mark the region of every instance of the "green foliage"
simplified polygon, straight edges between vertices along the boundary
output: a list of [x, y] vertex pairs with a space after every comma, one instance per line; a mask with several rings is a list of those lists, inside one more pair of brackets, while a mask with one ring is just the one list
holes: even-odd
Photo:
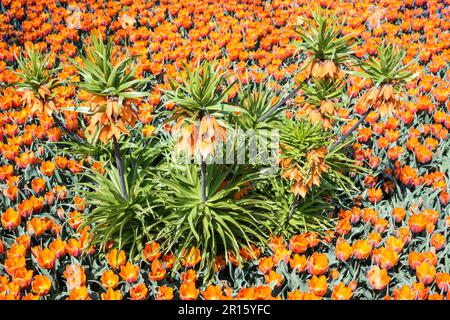
[[122, 58], [118, 48], [114, 44], [112, 40], [108, 39], [106, 45], [101, 37], [91, 35], [91, 44], [85, 47], [82, 59], [84, 66], [72, 61], [74, 66], [84, 81], [76, 84], [83, 90], [92, 94], [111, 97], [109, 96], [117, 97], [119, 102], [120, 107], [124, 99], [135, 99], [147, 96], [146, 92], [142, 91], [151, 78], [137, 79], [135, 76], [136, 68], [135, 66], [136, 56], [128, 56]]
[[344, 81], [330, 78], [327, 78], [322, 79], [318, 78], [314, 78], [311, 84], [305, 82], [302, 88], [305, 99], [303, 102], [314, 106], [320, 106], [323, 101], [331, 100], [336, 99], [342, 97], [343, 93], [343, 89], [345, 84]]
[[162, 240], [163, 246], [168, 249], [176, 248], [180, 253], [191, 246], [195, 246], [202, 251], [202, 259], [200, 269], [206, 270], [205, 278], [209, 279], [213, 275], [215, 257], [225, 253], [225, 258], [228, 259], [228, 253], [233, 252], [235, 257], [239, 257], [239, 249], [243, 246], [252, 243], [262, 246], [269, 232], [268, 223], [271, 219], [269, 212], [270, 204], [262, 198], [252, 194], [240, 199], [234, 197], [243, 187], [248, 187], [255, 176], [242, 174], [237, 166], [211, 165], [207, 167], [206, 178], [207, 176], [206, 186], [207, 198], [203, 204], [200, 195], [201, 182], [198, 173], [199, 169], [198, 165], [189, 164], [174, 167], [170, 169], [167, 176], [160, 179], [162, 188], [159, 193], [164, 209], [161, 218], [165, 226], [161, 231], [157, 238]]
[[239, 95], [240, 106], [239, 112], [231, 115], [230, 122], [237, 124], [242, 130], [259, 129], [267, 128], [267, 124], [277, 118], [281, 109], [279, 109], [265, 119], [264, 118], [275, 104], [276, 93], [261, 82], [256, 88], [250, 85], [245, 88], [240, 90]]
[[14, 73], [21, 78], [21, 81], [13, 84], [20, 90], [30, 90], [36, 94], [38, 94], [42, 86], [45, 86], [49, 91], [61, 85], [61, 82], [56, 78], [54, 78], [54, 74], [59, 68], [51, 68], [51, 59], [50, 54], [45, 54], [37, 48], [31, 45], [25, 47], [25, 54], [21, 53], [20, 57], [16, 57], [19, 72], [13, 69]]
[[295, 159], [299, 162], [302, 162], [310, 150], [322, 148], [328, 145], [329, 141], [332, 136], [332, 134], [323, 130], [321, 124], [314, 124], [306, 119], [297, 119], [293, 121], [286, 118], [281, 121], [279, 126], [280, 132], [280, 145], [283, 150], [282, 157], [291, 159]]
[[[204, 279], [209, 282], [214, 273], [214, 264], [217, 256], [223, 255], [228, 262], [230, 253], [239, 260], [239, 248], [253, 244], [262, 248], [270, 234], [288, 235], [304, 231], [322, 232], [332, 225], [332, 221], [325, 215], [334, 211], [334, 204], [329, 198], [351, 193], [354, 184], [345, 174], [357, 168], [345, 153], [345, 145], [328, 152], [332, 140], [332, 133], [324, 130], [320, 124], [314, 124], [306, 119], [288, 119], [278, 111], [266, 116], [273, 107], [276, 94], [263, 84], [240, 91], [238, 107], [224, 103], [229, 87], [225, 76], [215, 64], [203, 63], [200, 67], [192, 71], [187, 70], [187, 75], [179, 85], [171, 81], [172, 90], [167, 92], [167, 99], [176, 105], [170, 121], [179, 119], [196, 121], [209, 114], [221, 117], [226, 126], [235, 126], [241, 130], [258, 129], [280, 130], [281, 157], [292, 159], [294, 164], [306, 172], [313, 171], [308, 156], [313, 151], [321, 150], [327, 170], [318, 176], [320, 181], [301, 199], [291, 212], [294, 196], [290, 191], [290, 182], [283, 179], [279, 173], [268, 176], [260, 173], [261, 165], [225, 165], [202, 162], [202, 165], [187, 163], [180, 164], [173, 137], [164, 136], [159, 129], [153, 144], [147, 145], [132, 134], [121, 147], [124, 163], [128, 200], [122, 200], [119, 177], [108, 168], [106, 176], [95, 175], [88, 187], [90, 191], [85, 194], [94, 210], [87, 217], [86, 224], [94, 224], [94, 242], [104, 247], [109, 240], [114, 240], [119, 247], [141, 248], [146, 241], [158, 241], [163, 252], [174, 251], [177, 259], [173, 270], [178, 269], [183, 252], [193, 246], [201, 250], [200, 270], [204, 272]], [[341, 94], [339, 81], [318, 80], [307, 91], [312, 102], [336, 98]], [[241, 147], [241, 141], [233, 141], [235, 148]], [[107, 161], [114, 162], [110, 153]], [[97, 154], [101, 154], [103, 150], [96, 150]]]
[[171, 90], [166, 92], [168, 102], [176, 103], [177, 107], [174, 118], [182, 116], [186, 116], [192, 119], [197, 119], [198, 116], [207, 113], [212, 113], [218, 111], [226, 111], [229, 109], [223, 103], [229, 91], [232, 87], [234, 83], [228, 85], [226, 75], [216, 63], [203, 62], [200, 66], [192, 70], [185, 68], [186, 76], [181, 79], [181, 83], [177, 83], [170, 79]]
[[155, 231], [154, 224], [158, 222], [158, 209], [159, 205], [157, 191], [156, 168], [159, 164], [164, 145], [156, 141], [152, 141], [148, 144], [144, 144], [139, 146], [129, 141], [121, 147], [126, 156], [124, 160], [124, 176], [128, 199], [124, 198], [121, 193], [120, 180], [117, 170], [112, 164], [112, 155], [105, 153], [101, 153], [109, 163], [105, 167], [105, 175], [89, 169], [85, 174], [84, 178], [82, 195], [87, 198], [87, 204], [93, 209], [84, 217], [83, 225], [88, 225], [92, 227], [92, 245], [96, 245], [102, 250], [110, 241], [114, 241], [114, 247], [128, 250], [131, 258], [139, 258], [142, 252], [144, 244], [154, 238]]
[[144, 244], [152, 238], [148, 228], [150, 222], [157, 221], [157, 214], [153, 207], [154, 200], [151, 195], [154, 194], [154, 183], [149, 176], [145, 176], [139, 175], [130, 180], [130, 174], [125, 174], [127, 181], [127, 190], [128, 198], [126, 201], [122, 196], [117, 171], [113, 168], [107, 168], [106, 175], [102, 175], [96, 172], [90, 175], [91, 182], [83, 184], [90, 189], [82, 195], [88, 200], [88, 204], [93, 208], [91, 212], [85, 216], [83, 223], [92, 227], [92, 240], [91, 244], [96, 245], [102, 250], [110, 241], [114, 241], [114, 245], [121, 249], [128, 249], [131, 259], [142, 252]]
[[286, 180], [281, 180], [276, 177], [270, 178], [268, 187], [272, 191], [268, 192], [269, 200], [273, 202], [275, 206], [274, 214], [276, 223], [272, 227], [276, 235], [282, 235], [287, 238], [302, 232], [313, 231], [320, 234], [334, 226], [334, 220], [329, 218], [328, 214], [332, 213], [335, 206], [329, 199], [334, 190], [332, 185], [324, 183], [320, 189], [309, 193], [305, 198], [299, 199], [295, 207], [295, 210], [291, 213], [292, 204], [295, 196], [289, 191], [290, 187]]
[[401, 85], [415, 78], [420, 73], [414, 73], [409, 70], [411, 65], [416, 61], [412, 59], [409, 63], [405, 64], [402, 62], [406, 55], [406, 50], [397, 48], [398, 47], [388, 44], [383, 44], [378, 46], [379, 53], [378, 58], [369, 57], [368, 61], [360, 61], [359, 66], [362, 70], [362, 72], [353, 72], [357, 75], [371, 80], [375, 86], [379, 86], [385, 84]]
[[309, 52], [313, 58], [322, 61], [331, 60], [337, 64], [347, 62], [349, 59], [351, 51], [355, 44], [353, 37], [353, 35], [341, 36], [341, 29], [345, 22], [339, 23], [335, 17], [325, 15], [323, 11], [313, 12], [313, 20], [305, 25], [301, 25], [296, 29], [296, 33], [300, 36], [302, 42], [296, 43], [299, 49]]

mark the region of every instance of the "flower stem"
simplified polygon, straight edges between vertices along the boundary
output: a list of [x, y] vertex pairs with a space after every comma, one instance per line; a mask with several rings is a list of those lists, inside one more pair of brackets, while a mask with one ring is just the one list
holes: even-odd
[[206, 163], [203, 157], [202, 156], [201, 163], [201, 199], [203, 205], [206, 201]]
[[302, 83], [300, 83], [294, 90], [281, 100], [267, 112], [264, 116], [260, 118], [259, 122], [263, 122], [281, 107], [290, 99], [294, 96], [295, 96], [297, 92], [301, 89], [302, 85]]
[[290, 208], [290, 210], [287, 221], [288, 223], [292, 217], [294, 213], [299, 199], [298, 195], [294, 195], [294, 198]]
[[120, 181], [120, 185], [123, 198], [128, 201], [128, 197], [125, 185], [125, 182], [123, 170], [123, 162], [120, 150], [120, 146], [116, 138], [117, 137], [113, 137], [114, 145], [114, 152], [115, 156], [116, 164], [118, 171]]
[[337, 140], [336, 140], [334, 144], [330, 147], [329, 152], [333, 151], [336, 147], [337, 147], [351, 135], [362, 123], [366, 118], [370, 112], [372, 108], [373, 107], [369, 107], [362, 115], [361, 117], [355, 125], [353, 125], [347, 133], [343, 135]]

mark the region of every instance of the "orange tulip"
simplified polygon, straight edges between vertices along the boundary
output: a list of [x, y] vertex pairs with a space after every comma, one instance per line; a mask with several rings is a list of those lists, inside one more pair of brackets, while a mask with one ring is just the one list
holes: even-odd
[[46, 231], [49, 226], [49, 221], [35, 217], [32, 220], [27, 222], [27, 232], [31, 235], [35, 235], [33, 236], [37, 237], [41, 235]]
[[446, 239], [442, 234], [436, 233], [434, 234], [433, 234], [430, 240], [431, 245], [438, 251], [439, 250], [443, 249], [446, 243]]
[[65, 241], [61, 240], [61, 238], [57, 238], [52, 242], [50, 243], [49, 247], [55, 254], [58, 259], [65, 255], [66, 251], [66, 245], [67, 245]]
[[424, 214], [420, 213], [419, 214], [411, 215], [409, 219], [408, 220], [408, 225], [410, 229], [413, 233], [420, 233], [425, 230], [426, 227], [428, 223], [428, 220]]
[[116, 290], [116, 291], [111, 288], [108, 288], [107, 292], [101, 294], [101, 300], [122, 300], [122, 295], [120, 291], [118, 290]]
[[288, 263], [290, 259], [291, 253], [291, 251], [283, 247], [278, 247], [274, 249], [274, 253], [272, 258], [274, 263], [274, 264], [278, 265], [280, 261], [285, 261], [283, 262]]
[[22, 297], [22, 300], [40, 300], [40, 299], [39, 295], [36, 295], [32, 293], [30, 293]]
[[333, 289], [331, 297], [334, 300], [349, 300], [352, 298], [353, 294], [353, 290], [349, 287], [345, 286], [345, 284], [341, 282], [339, 284], [333, 287]]
[[119, 275], [126, 281], [130, 283], [136, 282], [139, 276], [139, 272], [140, 268], [139, 267], [134, 265], [130, 262], [127, 262], [125, 266], [121, 266]]
[[202, 296], [205, 300], [223, 300], [225, 297], [220, 287], [216, 285], [208, 285], [206, 289], [205, 290], [201, 292]]
[[324, 296], [326, 293], [328, 289], [328, 283], [326, 277], [323, 275], [319, 277], [318, 277], [314, 274], [310, 280], [309, 279], [308, 287], [311, 292], [312, 292], [317, 296]]
[[328, 269], [328, 259], [326, 255], [321, 253], [314, 252], [309, 258], [307, 264], [307, 269], [310, 274], [319, 276], [324, 274]]
[[37, 179], [33, 179], [31, 185], [32, 183], [32, 189], [38, 194], [45, 190], [45, 185], [46, 183], [44, 179], [40, 178], [35, 178]]
[[101, 276], [101, 282], [103, 286], [104, 287], [109, 289], [110, 288], [114, 289], [118, 284], [119, 282], [119, 277], [111, 270], [104, 270]]
[[66, 284], [68, 288], [69, 291], [75, 288], [81, 287], [85, 285], [86, 283], [86, 275], [83, 268], [81, 266], [74, 264], [70, 264], [72, 265], [66, 265], [63, 275], [66, 280]]
[[444, 300], [444, 296], [438, 293], [433, 293], [435, 294], [431, 294], [428, 296], [428, 300]]
[[351, 245], [341, 238], [337, 241], [335, 249], [335, 254], [337, 259], [343, 261], [347, 261], [353, 254], [353, 249]]
[[416, 299], [416, 294], [415, 290], [414, 290], [410, 287], [412, 286], [404, 285], [399, 289], [399, 288], [394, 289], [394, 293], [393, 293], [395, 301], [396, 300], [412, 300]]
[[106, 255], [107, 262], [110, 267], [114, 269], [117, 269], [125, 264], [126, 260], [125, 252], [122, 250], [118, 251], [117, 249], [111, 249]]
[[450, 288], [450, 274], [440, 272], [442, 273], [436, 273], [436, 284], [440, 291], [449, 292]]
[[263, 274], [266, 274], [270, 272], [274, 265], [272, 258], [268, 257], [264, 257], [259, 259], [258, 268]]
[[44, 249], [39, 251], [38, 255], [36, 258], [38, 265], [42, 268], [47, 269], [51, 269], [55, 266], [56, 256], [54, 252], [48, 248]]
[[160, 260], [156, 259], [155, 261], [154, 259], [151, 265], [151, 270], [149, 274], [149, 276], [150, 280], [155, 281], [160, 281], [166, 277], [166, 271], [162, 264]]
[[306, 237], [303, 235], [296, 235], [292, 237], [289, 244], [289, 249], [294, 253], [302, 253], [306, 251], [308, 247], [308, 243]]
[[419, 281], [426, 285], [430, 284], [434, 279], [436, 274], [436, 271], [434, 266], [427, 262], [422, 262], [421, 264], [416, 267], [416, 275]]
[[186, 254], [186, 252], [183, 252], [181, 260], [182, 265], [187, 268], [191, 268], [198, 264], [200, 262], [201, 258], [200, 254], [200, 250], [194, 247], [191, 247], [190, 251]]
[[390, 236], [390, 237], [386, 239], [385, 244], [387, 248], [391, 249], [396, 252], [399, 253], [403, 250], [404, 244], [403, 240], [399, 238], [393, 237], [395, 236]]
[[379, 188], [370, 188], [367, 193], [368, 199], [371, 203], [378, 203], [383, 197], [383, 193], [381, 189]]
[[45, 295], [50, 291], [52, 284], [50, 280], [47, 276], [40, 275], [36, 275], [33, 279], [32, 284], [32, 292], [38, 295], [38, 296], [42, 296]]
[[21, 222], [21, 215], [13, 209], [9, 208], [2, 214], [1, 218], [1, 222], [4, 228], [8, 230], [12, 230], [16, 228]]
[[67, 243], [66, 248], [66, 250], [68, 254], [74, 257], [78, 257], [81, 253], [81, 246], [80, 242], [76, 239], [74, 238], [70, 238]]
[[384, 290], [389, 283], [391, 278], [388, 276], [387, 271], [386, 269], [381, 269], [377, 266], [372, 266], [368, 272], [367, 277], [368, 282], [373, 289], [378, 290]]
[[166, 270], [170, 270], [173, 266], [175, 259], [174, 253], [170, 252], [166, 254], [162, 257], [162, 259], [163, 263]]
[[51, 177], [55, 171], [56, 165], [54, 162], [48, 161], [46, 161], [41, 163], [41, 170], [42, 174], [48, 177]]
[[293, 259], [292, 257], [289, 263], [291, 268], [297, 272], [302, 272], [306, 270], [307, 264], [307, 259], [305, 255], [294, 254]]
[[80, 286], [82, 287], [77, 287], [72, 289], [69, 293], [69, 298], [68, 296], [67, 300], [90, 300], [89, 294], [86, 287], [84, 286]]
[[373, 255], [372, 257], [374, 262], [380, 267], [388, 270], [394, 267], [397, 263], [399, 259], [399, 255], [396, 251], [389, 248], [385, 248], [381, 247], [382, 248], [374, 249], [373, 251]]
[[353, 256], [357, 259], [363, 260], [367, 258], [371, 254], [372, 248], [368, 240], [364, 239], [362, 240], [356, 240], [353, 244], [352, 249], [353, 247]]
[[22, 290], [27, 288], [30, 284], [33, 276], [33, 270], [28, 270], [25, 268], [18, 268], [14, 273], [13, 277], [12, 278], [13, 282], [19, 286]]
[[160, 245], [156, 242], [146, 243], [144, 250], [144, 258], [149, 262], [151, 262], [156, 259], [159, 259], [162, 253], [160, 249]]
[[183, 283], [180, 287], [180, 298], [183, 300], [196, 300], [200, 290], [196, 289], [195, 284], [194, 282], [190, 282], [188, 283]]
[[394, 218], [395, 222], [399, 223], [405, 219], [406, 213], [405, 209], [401, 208], [394, 208], [392, 211], [392, 215]]
[[148, 290], [145, 284], [144, 283], [140, 283], [130, 288], [130, 297], [134, 300], [146, 300], [148, 295]]
[[165, 285], [158, 287], [157, 291], [156, 300], [172, 300], [173, 298], [173, 289], [172, 287], [168, 287]]
[[304, 293], [303, 293], [297, 289], [296, 290], [289, 292], [288, 291], [287, 299], [290, 300], [304, 300]]
[[275, 283], [276, 288], [281, 286], [283, 282], [283, 278], [282, 274], [280, 274], [272, 270], [267, 274], [265, 274], [264, 279], [265, 277], [265, 282], [266, 284]]
[[241, 257], [247, 261], [252, 261], [258, 259], [260, 254], [260, 249], [254, 245], [252, 244], [251, 243], [250, 247], [246, 246], [242, 247], [239, 252]]

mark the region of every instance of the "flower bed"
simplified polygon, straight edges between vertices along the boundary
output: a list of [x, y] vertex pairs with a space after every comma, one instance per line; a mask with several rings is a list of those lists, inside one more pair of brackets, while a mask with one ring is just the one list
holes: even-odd
[[[150, 95], [126, 105], [121, 116], [124, 122], [99, 134], [97, 146], [113, 149], [112, 139], [120, 140], [130, 129], [130, 137], [119, 145], [126, 161], [126, 144], [140, 146], [171, 126], [162, 122], [162, 112], [176, 110], [181, 104], [175, 87], [171, 96], [169, 79], [180, 81], [188, 76], [182, 64], [195, 65], [196, 59], [215, 60], [225, 67], [232, 86], [222, 99], [234, 102], [241, 94], [235, 79], [245, 88], [253, 84], [269, 84], [274, 93], [273, 103], [279, 102], [299, 82], [323, 72], [339, 78], [332, 66], [320, 65], [316, 71], [303, 69], [308, 47], [298, 51], [293, 42], [302, 40], [295, 27], [311, 20], [311, 9], [306, 1], [187, 2], [181, 1], [108, 1], [105, 6], [92, 1], [50, 3], [2, 0], [0, 7], [0, 131], [1, 145], [0, 168], [0, 297], [4, 299], [372, 299], [448, 299], [450, 290], [448, 189], [449, 155], [447, 137], [450, 126], [449, 99], [450, 5], [449, 1], [363, 2], [317, 2], [332, 16], [345, 19], [340, 35], [358, 34], [353, 54], [363, 61], [380, 55], [380, 44], [383, 40], [406, 48], [401, 61], [419, 74], [401, 86], [407, 99], [370, 109], [363, 102], [373, 98], [372, 83], [357, 73], [348, 75], [336, 106], [304, 104], [306, 88], [290, 100], [291, 107], [282, 114], [287, 118], [314, 116], [333, 137], [347, 134], [362, 119], [353, 136], [350, 154], [362, 171], [348, 173], [358, 191], [325, 211], [337, 220], [325, 219], [328, 227], [306, 232], [299, 226], [280, 234], [275, 232], [260, 246], [239, 246], [237, 254], [212, 260], [213, 276], [206, 276], [202, 258], [211, 253], [191, 245], [196, 241], [174, 245], [171, 252], [158, 251], [163, 241], [140, 243], [141, 259], [134, 259], [129, 248], [122, 250], [107, 241], [91, 244], [91, 232], [96, 222], [86, 225], [86, 216], [95, 211], [80, 183], [91, 169], [102, 174], [108, 167], [94, 151], [87, 156], [81, 156], [87, 150], [71, 149], [61, 142], [92, 137], [103, 119], [96, 121], [71, 107], [87, 101], [102, 104], [92, 96], [95, 88], [78, 88], [86, 79], [76, 66], [85, 64], [87, 40], [94, 31], [111, 36], [116, 45], [137, 55], [135, 75], [140, 79], [152, 76], [152, 85], [141, 89]], [[20, 81], [18, 60], [27, 43], [48, 54], [48, 68], [61, 67], [53, 72], [64, 85], [41, 89], [35, 97], [23, 92], [14, 84]], [[287, 212], [294, 197], [304, 198], [316, 176], [310, 176], [310, 184], [289, 185], [295, 196], [287, 199]], [[201, 116], [209, 130], [221, 135], [220, 127], [211, 119]], [[295, 142], [296, 128], [287, 127], [285, 145]], [[239, 185], [239, 200], [251, 191]], [[293, 176], [290, 162], [283, 167], [288, 178]], [[312, 157], [321, 163], [322, 155], [318, 146]], [[378, 92], [387, 102], [392, 97], [388, 90]], [[299, 148], [297, 144], [290, 155], [297, 160]]]

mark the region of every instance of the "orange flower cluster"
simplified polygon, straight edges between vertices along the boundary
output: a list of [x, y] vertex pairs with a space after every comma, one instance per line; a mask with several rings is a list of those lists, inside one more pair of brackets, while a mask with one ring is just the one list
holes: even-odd
[[308, 152], [306, 159], [308, 165], [307, 169], [298, 167], [290, 158], [281, 159], [281, 164], [283, 171], [282, 178], [288, 179], [294, 183], [291, 189], [291, 192], [302, 197], [306, 196], [307, 192], [315, 186], [320, 186], [321, 174], [327, 172], [329, 167], [324, 161], [327, 152], [326, 148], [319, 148]]
[[97, 136], [98, 131], [98, 138], [101, 142], [106, 144], [114, 136], [118, 141], [121, 133], [130, 134], [126, 127], [127, 125], [134, 126], [137, 119], [137, 112], [132, 108], [132, 99], [126, 99], [120, 107], [117, 100], [103, 96], [99, 96], [91, 94], [87, 94], [87, 103], [93, 113], [86, 131], [91, 139]]
[[192, 155], [199, 154], [204, 159], [210, 155], [214, 156], [216, 143], [225, 142], [227, 137], [225, 128], [219, 124], [215, 117], [210, 115], [207, 115], [202, 118], [199, 124], [194, 123], [186, 124], [187, 120], [181, 118], [172, 129], [172, 133], [176, 136], [179, 136], [177, 147], [179, 150], [187, 152], [187, 154]]

